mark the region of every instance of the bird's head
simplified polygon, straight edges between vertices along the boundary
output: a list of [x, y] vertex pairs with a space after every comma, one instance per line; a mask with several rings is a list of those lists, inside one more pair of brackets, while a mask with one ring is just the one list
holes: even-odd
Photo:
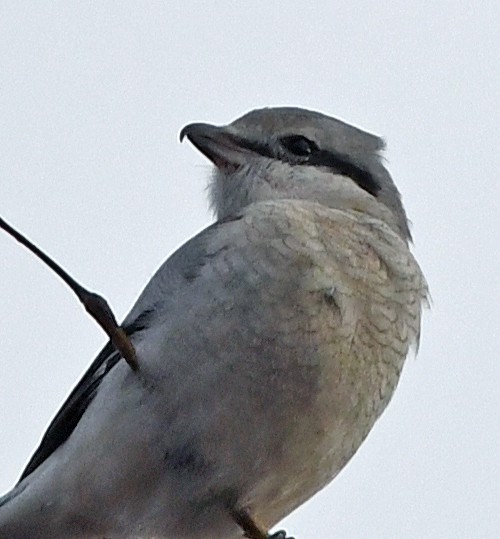
[[346, 123], [314, 111], [288, 107], [255, 109], [225, 126], [197, 123], [187, 125], [180, 133], [181, 141], [185, 136], [206, 156], [214, 163], [215, 167], [210, 193], [212, 206], [219, 220], [238, 213], [243, 207], [255, 202], [277, 199], [300, 199], [314, 201], [332, 208], [355, 210], [372, 215], [384, 221], [407, 241], [411, 239], [408, 223], [399, 192], [382, 162], [383, 140]]

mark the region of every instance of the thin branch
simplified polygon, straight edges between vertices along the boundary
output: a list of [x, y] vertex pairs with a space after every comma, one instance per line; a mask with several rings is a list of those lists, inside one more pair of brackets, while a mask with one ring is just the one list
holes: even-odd
[[24, 236], [0, 217], [0, 227], [13, 237], [41, 260], [60, 277], [77, 296], [87, 311], [103, 329], [107, 334], [115, 347], [120, 353], [133, 371], [137, 371], [139, 367], [135, 350], [130, 340], [122, 328], [118, 324], [114, 315], [106, 300], [101, 296], [93, 292], [88, 291], [75, 280], [59, 265]]

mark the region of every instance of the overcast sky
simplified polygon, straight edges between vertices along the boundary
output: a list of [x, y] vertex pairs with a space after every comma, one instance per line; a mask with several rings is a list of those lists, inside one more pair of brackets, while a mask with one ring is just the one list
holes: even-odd
[[[409, 359], [395, 397], [356, 456], [332, 484], [289, 517], [283, 525], [298, 539], [363, 538], [383, 539], [500, 538], [500, 217], [499, 158], [500, 19], [498, 2], [338, 2], [270, 1], [30, 2], [17, 0], [0, 2], [0, 214], [48, 252], [85, 285], [105, 295], [119, 318], [123, 318], [153, 271], [178, 246], [212, 220], [204, 197], [209, 164], [190, 144], [178, 144], [179, 128], [192, 121], [225, 123], [255, 107], [290, 104], [317, 109], [387, 138], [387, 164], [402, 194], [413, 225], [414, 251], [430, 283], [434, 308], [426, 313], [418, 359]], [[53, 415], [106, 340], [63, 283], [3, 232], [0, 237], [0, 492], [13, 486]]]

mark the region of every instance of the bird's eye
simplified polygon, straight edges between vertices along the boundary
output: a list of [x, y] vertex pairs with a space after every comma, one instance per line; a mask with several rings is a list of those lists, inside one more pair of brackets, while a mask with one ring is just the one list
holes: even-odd
[[280, 141], [284, 148], [289, 152], [296, 156], [302, 157], [306, 157], [310, 156], [313, 152], [318, 150], [318, 146], [312, 141], [305, 137], [301, 135], [290, 135], [290, 136], [281, 137]]

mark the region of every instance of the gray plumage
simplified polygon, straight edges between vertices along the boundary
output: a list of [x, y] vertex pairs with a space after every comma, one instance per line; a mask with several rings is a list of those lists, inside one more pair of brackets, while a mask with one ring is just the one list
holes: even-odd
[[223, 127], [192, 123], [181, 132], [216, 165], [209, 193], [217, 221], [185, 244], [165, 262], [147, 286], [123, 324], [137, 352], [141, 371], [135, 374], [108, 344], [55, 418], [17, 486], [0, 501], [0, 538], [100, 538], [237, 539], [243, 534], [231, 517], [231, 510], [244, 508], [257, 524], [267, 530], [332, 480], [352, 457], [391, 398], [410, 347], [418, 342], [422, 306], [427, 294], [426, 282], [408, 247], [410, 232], [399, 194], [380, 158], [384, 145], [379, 138], [325, 115], [292, 107], [256, 110]]

